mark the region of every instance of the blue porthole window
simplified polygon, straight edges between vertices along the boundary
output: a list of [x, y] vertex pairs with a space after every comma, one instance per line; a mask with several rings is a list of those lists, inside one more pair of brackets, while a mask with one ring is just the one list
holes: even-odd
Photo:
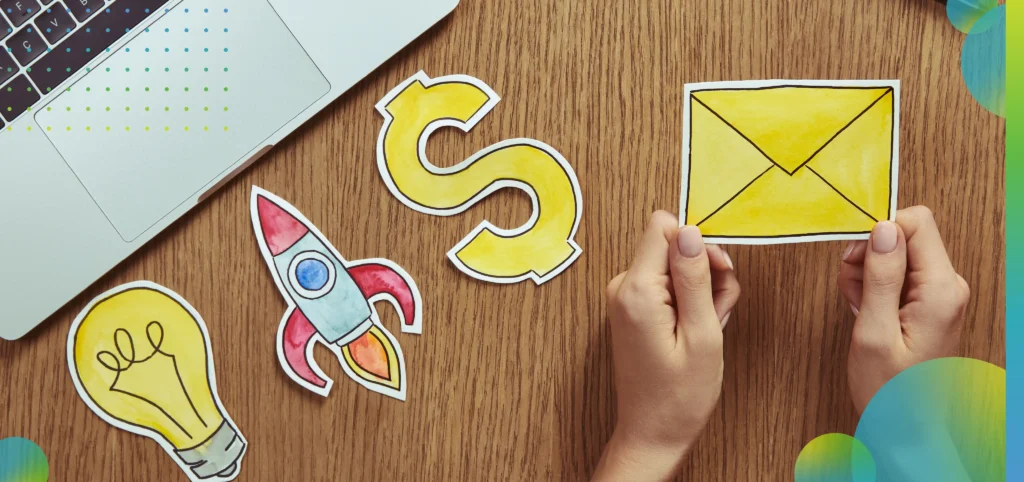
[[336, 279], [336, 269], [334, 263], [325, 255], [316, 251], [305, 251], [295, 256], [290, 264], [288, 271], [290, 285], [302, 298], [316, 299], [324, 296], [332, 290]]

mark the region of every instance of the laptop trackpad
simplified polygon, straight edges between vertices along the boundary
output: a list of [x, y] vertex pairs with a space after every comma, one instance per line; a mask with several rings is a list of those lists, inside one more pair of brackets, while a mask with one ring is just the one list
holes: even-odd
[[329, 91], [330, 85], [266, 1], [224, 0], [215, 8], [195, 0], [185, 0], [63, 93], [36, 113], [36, 120], [125, 241], [135, 239]]

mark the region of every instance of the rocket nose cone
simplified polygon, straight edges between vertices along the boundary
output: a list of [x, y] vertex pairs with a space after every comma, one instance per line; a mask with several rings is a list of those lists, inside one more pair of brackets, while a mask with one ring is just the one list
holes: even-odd
[[257, 195], [257, 209], [263, 236], [272, 256], [276, 256], [292, 246], [310, 230], [294, 216], [270, 199], [261, 195]]

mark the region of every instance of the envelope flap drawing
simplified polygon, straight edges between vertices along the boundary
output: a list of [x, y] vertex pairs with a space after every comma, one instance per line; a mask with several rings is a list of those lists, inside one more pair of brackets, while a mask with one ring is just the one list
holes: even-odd
[[756, 244], [866, 238], [876, 221], [894, 217], [897, 168], [898, 81], [758, 81], [687, 84], [684, 114], [684, 156], [681, 204], [682, 222], [700, 227], [708, 242]]

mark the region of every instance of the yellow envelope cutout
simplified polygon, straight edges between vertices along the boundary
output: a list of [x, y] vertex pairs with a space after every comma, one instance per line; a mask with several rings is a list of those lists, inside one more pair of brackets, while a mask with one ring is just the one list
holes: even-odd
[[687, 85], [686, 100], [688, 106], [684, 129], [685, 141], [682, 203], [683, 223], [699, 226], [708, 242], [758, 244], [866, 238], [877, 221], [892, 218], [895, 204], [898, 89], [897, 82], [823, 84], [814, 80], [812, 85], [781, 81], [777, 83], [738, 82]]

